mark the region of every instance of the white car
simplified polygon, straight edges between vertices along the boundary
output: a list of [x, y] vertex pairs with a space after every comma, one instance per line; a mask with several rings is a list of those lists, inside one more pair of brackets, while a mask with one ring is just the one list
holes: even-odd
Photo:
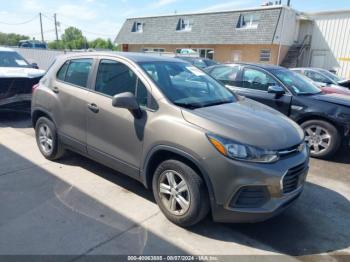
[[0, 47], [0, 110], [11, 110], [28, 111], [30, 108], [32, 87], [39, 82], [41, 78], [45, 73], [46, 71], [35, 68], [35, 64], [30, 64], [19, 54], [12, 49]]

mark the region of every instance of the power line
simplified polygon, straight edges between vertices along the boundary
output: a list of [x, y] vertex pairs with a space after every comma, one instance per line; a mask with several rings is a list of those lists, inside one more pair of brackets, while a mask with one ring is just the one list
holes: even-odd
[[16, 23], [11, 23], [0, 21], [0, 24], [10, 25], [13, 26], [21, 25], [29, 23], [36, 19], [38, 16], [39, 15], [35, 15], [34, 17], [28, 20], [22, 22]]
[[[57, 23], [64, 25], [68, 27], [72, 26], [80, 29], [82, 32], [90, 34], [99, 36], [103, 36], [114, 37], [114, 35], [110, 34], [98, 33], [89, 31], [82, 29], [81, 28], [74, 25], [69, 24], [65, 23], [63, 23], [60, 21]], [[42, 14], [43, 16], [52, 21], [54, 22], [56, 21], [52, 18], [44, 14]], [[67, 18], [69, 17], [59, 14], [61, 17], [65, 17]]]

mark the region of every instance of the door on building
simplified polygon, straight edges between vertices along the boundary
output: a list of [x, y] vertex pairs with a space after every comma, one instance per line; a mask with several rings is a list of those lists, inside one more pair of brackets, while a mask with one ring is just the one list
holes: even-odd
[[232, 54], [231, 61], [237, 63], [235, 62], [240, 62], [241, 60], [241, 56], [242, 52], [239, 50], [235, 50], [231, 52], [233, 53]]

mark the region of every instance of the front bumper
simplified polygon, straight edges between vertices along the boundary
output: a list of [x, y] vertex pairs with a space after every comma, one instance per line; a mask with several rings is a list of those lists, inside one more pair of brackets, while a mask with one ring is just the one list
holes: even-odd
[[[278, 214], [288, 207], [299, 197], [302, 192], [308, 170], [309, 160], [309, 153], [306, 146], [303, 151], [285, 157], [274, 163], [268, 164], [250, 163], [232, 160], [227, 158], [221, 157], [210, 159], [206, 159], [205, 164], [210, 178], [214, 196], [211, 202], [213, 219], [218, 222], [257, 222], [265, 220]], [[257, 188], [263, 188], [266, 193], [266, 198], [257, 205], [243, 205], [246, 203], [251, 203], [249, 197], [256, 198], [256, 194], [252, 196], [247, 195], [248, 199], [241, 201], [242, 205], [235, 205], [237, 197], [241, 192], [243, 188], [254, 188], [253, 192]], [[293, 180], [298, 182], [294, 188], [288, 188], [290, 181], [285, 180], [286, 175], [292, 170], [298, 170], [297, 177]]]

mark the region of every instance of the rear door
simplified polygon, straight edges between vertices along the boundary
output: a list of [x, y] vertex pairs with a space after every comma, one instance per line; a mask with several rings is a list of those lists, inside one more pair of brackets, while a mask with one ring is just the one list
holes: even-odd
[[73, 59], [65, 62], [57, 73], [56, 78], [51, 87], [56, 97], [56, 103], [53, 104], [51, 109], [57, 124], [59, 133], [62, 138], [63, 142], [73, 146], [76, 149], [85, 153], [86, 149], [86, 112], [87, 96], [89, 92], [89, 85], [91, 77], [91, 70], [93, 62], [93, 59], [82, 58], [80, 59]]
[[270, 73], [256, 68], [247, 67], [243, 67], [241, 72], [240, 77], [236, 82], [235, 87], [232, 89], [239, 95], [244, 96], [269, 106], [277, 110], [286, 115], [290, 114], [289, 113], [290, 105], [292, 97], [287, 89], [285, 95], [278, 97], [274, 94], [268, 93], [269, 86], [282, 86]]

